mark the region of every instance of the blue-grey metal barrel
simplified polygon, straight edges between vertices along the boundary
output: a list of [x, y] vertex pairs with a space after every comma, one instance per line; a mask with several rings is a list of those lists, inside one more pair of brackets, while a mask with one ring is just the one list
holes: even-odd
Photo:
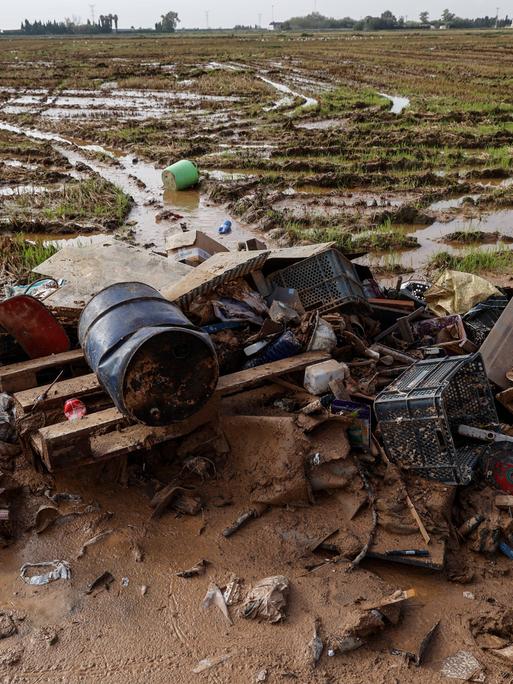
[[78, 334], [85, 358], [118, 409], [129, 417], [149, 425], [167, 425], [190, 417], [203, 406], [215, 390], [219, 371], [215, 349], [208, 335], [198, 330], [177, 307], [160, 295], [158, 291], [142, 282], [116, 283], [99, 292], [85, 307], [80, 318]]

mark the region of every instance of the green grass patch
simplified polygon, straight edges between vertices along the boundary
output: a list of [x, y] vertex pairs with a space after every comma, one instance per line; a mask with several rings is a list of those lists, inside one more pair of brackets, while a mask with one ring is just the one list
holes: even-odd
[[31, 282], [40, 277], [40, 276], [31, 272], [34, 268], [56, 253], [59, 249], [54, 245], [45, 243], [41, 240], [29, 240], [22, 234], [17, 234], [13, 236], [4, 236], [0, 237], [0, 263], [2, 267], [2, 271], [18, 282]]
[[513, 252], [500, 244], [495, 249], [487, 250], [482, 250], [476, 247], [466, 250], [461, 254], [453, 254], [446, 251], [442, 251], [437, 253], [432, 256], [429, 262], [429, 266], [430, 270], [455, 270], [470, 273], [490, 272], [491, 273], [501, 273], [510, 271], [513, 266]]
[[131, 208], [133, 200], [115, 185], [99, 177], [95, 177], [82, 181], [65, 184], [61, 192], [49, 193], [26, 193], [18, 195], [6, 203], [5, 210], [11, 226], [22, 226], [30, 222], [40, 221], [44, 224], [60, 222], [64, 223], [72, 221], [93, 222], [108, 227], [118, 227], [123, 223]]

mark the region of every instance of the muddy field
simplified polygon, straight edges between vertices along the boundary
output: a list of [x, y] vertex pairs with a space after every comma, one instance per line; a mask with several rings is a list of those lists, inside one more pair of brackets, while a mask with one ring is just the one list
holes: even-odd
[[[0, 57], [0, 218], [2, 234], [16, 239], [0, 241], [3, 281], [21, 280], [65, 241], [102, 241], [107, 233], [162, 253], [166, 236], [184, 225], [208, 231], [231, 246], [253, 235], [280, 246], [333, 239], [342, 250], [386, 275], [429, 270], [451, 262], [451, 267], [477, 271], [501, 282], [510, 280], [513, 227], [513, 32], [445, 32], [418, 34], [238, 35], [75, 39], [2, 39]], [[256, 421], [245, 424], [236, 400], [224, 400], [231, 453], [208, 451], [207, 469], [200, 472], [165, 447], [125, 468], [95, 466], [53, 478], [18, 462], [16, 474], [24, 486], [16, 505], [16, 542], [0, 552], [0, 614], [15, 623], [17, 633], [0, 640], [0, 678], [2, 682], [210, 683], [297, 682], [301, 684], [447, 682], [440, 672], [444, 659], [464, 649], [477, 656], [490, 684], [513, 682], [511, 662], [498, 659], [481, 644], [476, 622], [506, 614], [502, 629], [485, 633], [494, 647], [512, 638], [510, 560], [455, 546], [450, 492], [427, 487], [410, 493], [429, 518], [434, 548], [448, 541], [446, 570], [427, 570], [369, 559], [350, 573], [348, 560], [367, 540], [372, 523], [370, 510], [360, 506], [365, 491], [356, 475], [330, 492], [272, 509], [227, 540], [222, 533], [248, 505], [257, 470], [262, 481], [275, 464], [272, 429], [265, 416], [287, 417], [276, 391], [260, 408]], [[329, 656], [327, 646], [317, 665], [311, 655], [316, 619], [324, 643], [349, 608], [412, 587], [417, 595], [403, 604], [402, 617], [355, 652]], [[201, 605], [211, 581], [223, 588], [236, 576], [245, 590], [260, 578], [282, 574], [291, 580], [286, 621], [277, 625], [243, 619], [238, 604], [229, 607], [232, 625], [215, 605], [206, 610]], [[149, 502], [160, 484], [172, 480], [201, 498], [196, 516], [173, 507], [156, 520]], [[40, 588], [24, 584], [18, 574], [23, 563], [56, 558], [70, 561], [73, 577]], [[200, 187], [182, 192], [162, 191], [161, 169], [181, 158], [195, 159], [201, 171]], [[60, 519], [40, 535], [33, 528], [36, 512], [56, 491], [74, 495], [59, 501]], [[409, 658], [436, 622], [439, 629], [420, 668]], [[385, 486], [378, 499], [391, 508], [397, 493], [394, 478], [380, 471]], [[405, 546], [418, 543], [418, 532], [407, 511], [400, 511], [409, 524], [398, 533]], [[109, 591], [102, 585], [87, 594], [88, 585], [105, 571], [113, 575]], [[204, 573], [187, 579], [176, 575], [206, 559]], [[234, 222], [232, 234], [218, 237], [216, 228], [228, 217]], [[472, 501], [458, 501], [460, 515], [473, 515]], [[83, 543], [104, 533], [97, 542], [81, 551]], [[334, 547], [343, 558], [334, 563]]]
[[[164, 232], [176, 230], [180, 221], [213, 232], [226, 216], [236, 221], [232, 241], [255, 231], [265, 231], [267, 239], [283, 244], [332, 239], [350, 254], [370, 253], [362, 259], [380, 269], [398, 272], [423, 269], [442, 252], [459, 255], [486, 250], [493, 254], [475, 267], [504, 272], [503, 258], [494, 265], [494, 255], [503, 253], [511, 236], [512, 97], [508, 88], [513, 68], [511, 35], [507, 31], [482, 33], [371, 35], [334, 34], [315, 36], [265, 35], [261, 37], [175, 38], [2, 40], [0, 87], [0, 162], [2, 166], [0, 217], [7, 231], [80, 235], [121, 228], [139, 243], [162, 246]], [[196, 160], [203, 174], [200, 191], [162, 195], [160, 170], [183, 156]], [[156, 223], [155, 218], [164, 205], [182, 217]], [[462, 240], [451, 240], [452, 233], [467, 233]]]

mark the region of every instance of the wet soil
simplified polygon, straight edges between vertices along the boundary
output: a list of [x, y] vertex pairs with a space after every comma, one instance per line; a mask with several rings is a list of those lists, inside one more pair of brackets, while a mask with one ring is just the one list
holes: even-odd
[[[362, 494], [357, 477], [349, 487], [316, 496], [315, 505], [278, 505], [228, 539], [221, 534], [247, 506], [257, 478], [278, 467], [280, 458], [262, 449], [268, 438], [255, 417], [245, 427], [247, 437], [260, 430], [263, 447], [241, 446], [222, 462], [212, 455], [208, 472], [186, 475], [180, 460], [170, 467], [176, 456], [170, 445], [147, 459], [145, 469], [131, 465], [128, 487], [118, 483], [119, 464], [84, 468], [52, 478], [38, 474], [21, 461], [15, 473], [26, 489], [16, 508], [18, 540], [2, 552], [0, 606], [14, 614], [18, 633], [0, 642], [0, 659], [18, 653], [19, 663], [0, 667], [5, 676], [20, 681], [113, 682], [178, 682], [200, 680], [231, 683], [254, 680], [265, 668], [268, 682], [295, 681], [318, 683], [332, 681], [361, 682], [364, 676], [375, 682], [445, 682], [439, 674], [442, 659], [461, 649], [469, 649], [487, 667], [488, 682], [501, 682], [507, 667], [478, 649], [469, 631], [469, 620], [486, 612], [489, 605], [509, 605], [508, 559], [489, 560], [470, 554], [474, 579], [466, 585], [448, 582], [444, 573], [367, 560], [360, 569], [347, 573], [347, 563], [329, 564], [309, 572], [305, 566], [322, 563], [324, 554], [312, 555], [307, 549], [312, 541], [348, 525], [351, 531], [335, 539], [358, 549], [370, 527], [370, 512], [365, 510], [352, 522], [348, 521]], [[320, 620], [322, 636], [342, 625], [348, 610], [361, 602], [399, 589], [415, 588], [416, 596], [404, 605], [402, 619], [353, 653], [329, 657], [325, 651], [317, 667], [312, 667], [310, 646], [315, 618]], [[232, 626], [215, 607], [206, 610], [200, 606], [211, 581], [223, 588], [234, 575], [241, 579], [244, 592], [255, 581], [274, 574], [285, 574], [292, 583], [285, 622], [275, 625], [242, 619], [237, 605], [231, 607]], [[182, 515], [168, 509], [160, 518], [152, 518], [151, 498], [156, 480], [172, 474], [202, 501], [200, 515]], [[22, 563], [65, 558], [71, 565], [72, 578], [37, 588], [24, 584], [18, 575]], [[40, 535], [30, 526], [40, 505], [50, 503], [42, 492], [52, 484], [55, 491], [79, 495], [82, 499], [57, 503], [62, 517]], [[425, 633], [440, 620], [439, 631], [420, 670], [407, 665], [401, 656], [391, 654], [391, 648], [416, 652]], [[192, 674], [200, 660], [224, 656], [230, 657], [202, 675]], [[208, 561], [205, 573], [188, 580], [175, 573], [196, 565], [201, 558]], [[88, 586], [105, 571], [114, 577], [109, 590], [101, 587], [87, 594]], [[223, 421], [231, 447], [246, 439], [228, 426], [231, 419]], [[235, 396], [226, 412], [244, 413], [239, 397]], [[106, 535], [82, 552], [83, 543], [104, 531]], [[284, 431], [280, 432], [281, 459], [289, 447]], [[54, 633], [58, 639], [50, 646], [43, 634]], [[471, 591], [474, 598], [464, 598], [463, 591]]]

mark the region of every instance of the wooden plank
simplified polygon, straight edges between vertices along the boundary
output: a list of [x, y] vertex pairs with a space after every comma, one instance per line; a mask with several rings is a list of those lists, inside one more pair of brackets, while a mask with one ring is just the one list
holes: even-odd
[[[219, 380], [216, 393], [225, 394], [238, 391], [246, 387], [267, 379], [272, 379], [280, 375], [304, 369], [308, 365], [326, 360], [331, 357], [324, 352], [309, 352], [254, 368], [223, 376]], [[91, 373], [79, 377], [61, 381], [54, 385], [46, 398], [37, 404], [37, 411], [44, 411], [60, 407], [68, 399], [75, 397], [82, 399], [100, 394], [103, 390], [95, 374]], [[15, 393], [14, 399], [20, 416], [30, 411], [36, 400], [48, 386], [42, 386]]]
[[65, 352], [0, 367], [0, 390], [3, 392], [13, 393], [34, 387], [37, 383], [37, 373], [45, 370], [78, 362], [85, 362], [83, 353], [80, 349]]
[[271, 380], [277, 376], [305, 369], [309, 365], [321, 362], [330, 359], [332, 356], [325, 352], [319, 351], [315, 352], [308, 352], [291, 357], [266, 364], [220, 377], [216, 391], [222, 395], [240, 391], [257, 383], [267, 380]]
[[[60, 381], [53, 386], [45, 399], [37, 403], [37, 411], [47, 411], [56, 408], [61, 408], [66, 400], [76, 397], [84, 400], [90, 397], [103, 393], [103, 390], [97, 378], [96, 374], [90, 373], [79, 377]], [[48, 385], [29, 389], [15, 393], [14, 398], [18, 416], [22, 416], [31, 411], [35, 403], [48, 386]]]
[[371, 306], [375, 306], [389, 308], [407, 309], [413, 311], [415, 308], [415, 303], [411, 300], [404, 300], [385, 298], [369, 298], [367, 301]]
[[506, 509], [513, 508], [513, 495], [509, 495], [505, 494], [504, 495], [498, 494], [495, 498], [495, 506], [500, 509]]
[[[163, 427], [153, 427], [140, 424], [134, 424], [122, 427], [118, 425], [116, 430], [101, 434], [87, 435], [73, 446], [67, 443], [59, 448], [50, 450], [46, 449], [44, 443], [41, 455], [47, 468], [52, 471], [95, 463], [122, 456], [135, 451], [151, 448], [156, 445], [188, 434], [197, 428], [213, 420], [219, 409], [219, 403], [217, 399], [213, 399], [197, 413], [186, 420]], [[35, 434], [33, 444], [37, 446], [38, 451], [42, 443], [36, 441], [41, 437]]]
[[[114, 430], [118, 425], [129, 422], [127, 418], [114, 407], [84, 416], [80, 421], [66, 421], [40, 428], [33, 436], [32, 441], [34, 447], [48, 467], [53, 466], [54, 459], [59, 452], [69, 453], [75, 449], [79, 460], [83, 460], [89, 453], [89, 442], [95, 435], [102, 434]], [[215, 395], [219, 396], [240, 391], [265, 380], [270, 380], [279, 375], [301, 370], [309, 365], [329, 359], [330, 355], [325, 352], [309, 352], [221, 377], [218, 384]], [[53, 389], [59, 391], [61, 383], [57, 383]], [[63, 392], [59, 396], [59, 401], [62, 401]], [[94, 382], [90, 378], [91, 386], [94, 387]]]

